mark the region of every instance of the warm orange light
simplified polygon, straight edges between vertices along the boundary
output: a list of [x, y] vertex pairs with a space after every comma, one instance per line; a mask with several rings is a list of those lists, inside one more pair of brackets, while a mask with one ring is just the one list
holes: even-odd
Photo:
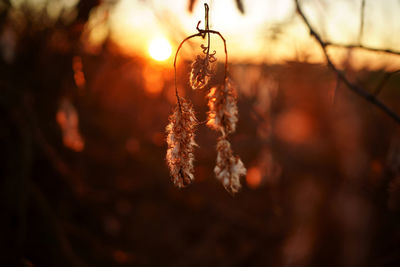
[[247, 172], [246, 180], [247, 184], [249, 187], [254, 189], [258, 187], [261, 184], [262, 180], [262, 175], [260, 169], [257, 167], [251, 167]]
[[300, 144], [309, 140], [310, 140], [313, 133], [313, 122], [311, 117], [305, 112], [301, 110], [292, 109], [285, 112], [278, 116], [276, 121], [275, 128], [275, 133], [280, 139], [289, 143]]
[[171, 54], [172, 50], [172, 48], [168, 40], [164, 38], [157, 38], [152, 40], [149, 46], [149, 53], [152, 58], [158, 61], [163, 61], [169, 58]]

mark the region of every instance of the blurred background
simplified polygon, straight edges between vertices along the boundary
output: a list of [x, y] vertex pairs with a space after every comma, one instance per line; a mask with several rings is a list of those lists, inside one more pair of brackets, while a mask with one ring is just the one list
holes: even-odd
[[[350, 91], [325, 64], [323, 53], [296, 12], [294, 1], [228, 0], [201, 1], [121, 0], [1, 0], [0, 5], [0, 147], [0, 266], [352, 266], [400, 266], [400, 125], [375, 107]], [[231, 138], [233, 149], [242, 159], [248, 170], [241, 192], [232, 197], [214, 177], [216, 134], [204, 125], [198, 127], [194, 184], [180, 191], [171, 184], [165, 160], [165, 126], [175, 105], [173, 57], [181, 39], [196, 32], [197, 21], [201, 20], [204, 28], [204, 2], [210, 6], [210, 26], [223, 34], [227, 41], [230, 64], [229, 71], [238, 91], [239, 120], [237, 131]], [[399, 47], [399, 1], [327, 0], [305, 0], [300, 2], [307, 17], [323, 39], [333, 43], [358, 45], [393, 50]], [[337, 67], [346, 72], [348, 79], [374, 94], [395, 112], [400, 113], [400, 77], [392, 73], [400, 68], [400, 56], [388, 53], [333, 47], [328, 51]], [[188, 85], [191, 59], [201, 52], [200, 39], [185, 43], [178, 58], [177, 78], [179, 93], [192, 101], [199, 121], [205, 121], [207, 109], [206, 91], [192, 91]], [[223, 47], [220, 40], [212, 37], [211, 45], [219, 61], [216, 75], [210, 85], [220, 83], [223, 76]]]

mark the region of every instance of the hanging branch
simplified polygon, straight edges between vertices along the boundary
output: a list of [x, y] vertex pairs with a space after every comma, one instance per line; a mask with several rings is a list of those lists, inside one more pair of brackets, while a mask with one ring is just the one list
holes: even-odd
[[219, 36], [223, 42], [224, 46], [225, 58], [225, 63], [224, 70], [225, 68], [224, 77], [224, 86], [226, 83], [228, 68], [228, 56], [226, 42], [225, 38], [224, 38], [220, 32], [212, 30], [209, 29], [209, 8], [207, 4], [204, 4], [205, 8], [205, 29], [200, 29], [199, 26], [201, 22], [202, 21], [199, 21], [195, 29], [199, 32], [198, 33], [191, 35], [185, 38], [179, 45], [174, 58], [174, 74], [175, 92], [180, 112], [182, 112], [181, 104], [179, 95], [177, 87], [177, 69], [176, 64], [178, 55], [180, 50], [185, 42], [195, 37], [200, 37], [204, 38], [207, 33], [208, 43], [206, 57], [209, 57], [210, 43], [210, 33], [215, 34]]
[[207, 88], [209, 80], [215, 75], [214, 64], [217, 60], [215, 56], [216, 50], [210, 53], [211, 41], [211, 34], [215, 34], [219, 36], [224, 43], [225, 61], [225, 70], [223, 82], [220, 85], [211, 87], [207, 95], [209, 111], [208, 110], [207, 126], [221, 134], [217, 141], [217, 157], [214, 172], [216, 177], [223, 185], [228, 192], [232, 195], [238, 192], [241, 188], [240, 177], [246, 176], [246, 169], [240, 158], [234, 154], [228, 139], [229, 135], [235, 132], [238, 119], [237, 96], [236, 91], [232, 83], [227, 77], [228, 69], [228, 56], [226, 42], [225, 38], [217, 31], [209, 30], [209, 8], [207, 4], [204, 4], [205, 10], [205, 26], [203, 30], [199, 28], [201, 21], [199, 21], [196, 28], [198, 32], [185, 38], [179, 45], [174, 60], [175, 86], [175, 90], [177, 101], [177, 106], [169, 118], [169, 123], [166, 128], [167, 136], [166, 140], [168, 145], [166, 159], [170, 172], [172, 181], [177, 187], [182, 188], [190, 184], [194, 181], [194, 149], [197, 145], [194, 140], [195, 132], [195, 128], [199, 125], [194, 113], [193, 106], [190, 101], [180, 97], [177, 88], [177, 73], [176, 63], [179, 52], [184, 43], [192, 38], [196, 37], [207, 38], [207, 46], [201, 44], [202, 53], [195, 58], [191, 65], [190, 80], [190, 85], [193, 90], [199, 90]]
[[[318, 34], [314, 29], [304, 14], [299, 4], [299, 0], [295, 0], [296, 9], [298, 13], [301, 17], [308, 28], [311, 35], [315, 38], [322, 49], [327, 62], [329, 68], [336, 73], [340, 80], [352, 91], [381, 110], [398, 123], [400, 124], [400, 116], [378, 99], [372, 94], [363, 88], [353, 83], [348, 80], [344, 73], [337, 69], [333, 63], [327, 51], [327, 46], [332, 46], [331, 43], [324, 42]], [[395, 53], [400, 55], [400, 51]], [[362, 47], [359, 44], [358, 47]], [[378, 51], [386, 52], [382, 50]]]

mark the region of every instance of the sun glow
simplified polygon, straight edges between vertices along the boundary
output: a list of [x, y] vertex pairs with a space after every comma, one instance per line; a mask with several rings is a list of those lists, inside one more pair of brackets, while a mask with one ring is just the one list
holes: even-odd
[[169, 58], [171, 54], [172, 50], [172, 48], [168, 40], [164, 38], [157, 38], [152, 40], [149, 46], [148, 50], [151, 57], [157, 61], [163, 61]]

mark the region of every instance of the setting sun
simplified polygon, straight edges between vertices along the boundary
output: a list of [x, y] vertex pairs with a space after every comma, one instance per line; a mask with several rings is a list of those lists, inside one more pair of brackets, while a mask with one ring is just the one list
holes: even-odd
[[168, 40], [164, 38], [157, 38], [152, 40], [149, 46], [149, 53], [152, 58], [158, 61], [163, 61], [169, 58], [171, 54], [172, 50], [172, 48]]

